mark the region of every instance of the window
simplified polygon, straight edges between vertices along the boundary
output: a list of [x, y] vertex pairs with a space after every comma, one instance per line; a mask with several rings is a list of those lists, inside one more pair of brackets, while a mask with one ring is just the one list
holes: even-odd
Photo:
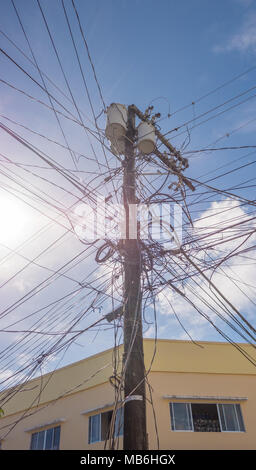
[[184, 403], [172, 403], [171, 406], [171, 418], [172, 430], [176, 431], [181, 430], [186, 431], [193, 430], [192, 423], [191, 409], [190, 404]]
[[242, 416], [240, 404], [224, 404], [192, 403], [170, 403], [171, 425], [171, 430], [176, 431], [212, 432], [245, 432], [245, 429]]
[[101, 427], [101, 414], [97, 414], [99, 415], [94, 415], [89, 417], [89, 443], [92, 443], [100, 441]]
[[123, 436], [123, 429], [124, 423], [123, 408], [119, 408], [116, 412], [115, 425], [115, 437], [122, 436]]
[[195, 432], [221, 432], [218, 415], [217, 405], [213, 404], [191, 404], [193, 420], [193, 426]]
[[30, 449], [33, 450], [58, 450], [59, 448], [60, 436], [60, 426], [50, 428], [46, 430], [40, 431], [32, 434], [31, 438], [31, 442]]
[[241, 431], [245, 432], [245, 429], [240, 405], [238, 404], [229, 405], [227, 404], [220, 404], [222, 405], [218, 405], [219, 414], [220, 418], [222, 431]]
[[[101, 441], [108, 439], [109, 433], [113, 412], [113, 410], [95, 415], [89, 417], [89, 443], [93, 443]], [[121, 408], [116, 411], [115, 425], [114, 432], [115, 437], [123, 435], [123, 408]]]

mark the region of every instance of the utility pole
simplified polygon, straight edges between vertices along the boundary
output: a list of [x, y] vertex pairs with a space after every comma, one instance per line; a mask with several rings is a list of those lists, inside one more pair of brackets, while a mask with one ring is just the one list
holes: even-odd
[[[126, 218], [126, 238], [124, 241], [124, 351], [123, 362], [125, 402], [124, 409], [124, 427], [123, 446], [124, 450], [140, 450], [147, 449], [146, 410], [145, 377], [145, 372], [143, 346], [142, 321], [141, 308], [141, 252], [140, 243], [138, 237], [131, 239], [129, 237], [129, 228], [131, 217], [129, 214], [129, 205], [137, 203], [136, 194], [136, 170], [134, 145], [136, 136], [135, 123], [135, 113], [133, 108], [129, 105], [128, 114], [127, 129], [125, 143], [125, 151], [123, 185], [123, 200]], [[137, 235], [137, 225], [135, 231]]]
[[[188, 161], [170, 143], [159, 131], [155, 125], [154, 119], [160, 115], [150, 116], [153, 107], [149, 107], [144, 114], [134, 105], [130, 105], [127, 110], [123, 105], [113, 103], [114, 107], [111, 111], [118, 111], [115, 116], [109, 114], [109, 122], [106, 129], [106, 134], [116, 152], [124, 154], [123, 167], [123, 200], [126, 223], [126, 233], [123, 237], [122, 244], [124, 263], [124, 298], [123, 305], [106, 316], [107, 320], [111, 321], [122, 314], [124, 315], [124, 328], [123, 332], [124, 340], [123, 370], [124, 386], [124, 423], [123, 450], [143, 450], [148, 448], [148, 444], [146, 424], [146, 402], [145, 371], [143, 347], [142, 316], [141, 310], [142, 306], [142, 291], [141, 287], [142, 267], [142, 254], [136, 210], [137, 201], [136, 192], [136, 163], [135, 142], [139, 149], [139, 144], [142, 140], [143, 133], [137, 134], [135, 123], [136, 116], [144, 123], [146, 130], [146, 141], [151, 144], [141, 148], [141, 154], [150, 154], [153, 163], [156, 156], [169, 172], [177, 176], [177, 186], [187, 185], [193, 192], [195, 188], [189, 179], [183, 176], [183, 172], [188, 166]], [[151, 129], [167, 150], [162, 153], [150, 142]], [[172, 187], [172, 183], [168, 188]]]

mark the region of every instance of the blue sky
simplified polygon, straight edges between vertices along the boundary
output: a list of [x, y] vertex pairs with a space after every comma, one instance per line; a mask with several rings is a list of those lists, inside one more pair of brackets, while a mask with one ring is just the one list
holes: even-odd
[[[170, 134], [171, 143], [184, 152], [212, 147], [255, 146], [256, 117], [255, 112], [256, 82], [256, 2], [252, 0], [228, 0], [222, 1], [192, 0], [107, 0], [86, 1], [76, 0], [77, 8], [105, 103], [118, 102], [128, 105], [134, 103], [144, 111], [150, 103], [161, 113], [160, 128], [165, 133], [188, 122], [190, 139], [185, 127]], [[1, 129], [1, 154], [0, 195], [2, 207], [7, 205], [13, 213], [13, 218], [2, 216], [1, 267], [0, 279], [2, 290], [1, 311], [3, 328], [24, 318], [17, 328], [31, 328], [30, 319], [25, 317], [79, 287], [72, 279], [89, 282], [100, 274], [106, 275], [107, 268], [95, 266], [93, 254], [76, 266], [74, 262], [67, 275], [62, 267], [60, 279], [52, 274], [85, 248], [72, 232], [64, 233], [70, 225], [66, 217], [56, 212], [56, 205], [66, 212], [75, 202], [72, 185]], [[2, 122], [66, 168], [75, 170], [69, 151], [52, 142], [57, 141], [65, 146], [65, 142], [53, 112], [39, 101], [49, 105], [46, 93], [5, 56], [1, 54], [0, 111]], [[74, 51], [60, 0], [41, 0], [41, 4], [67, 79], [86, 125], [93, 129], [93, 116]], [[68, 91], [36, 0], [15, 0], [16, 6], [40, 69], [67, 95]], [[41, 79], [36, 68], [22, 55], [21, 51], [33, 59], [11, 1], [1, 0], [1, 48], [41, 84]], [[197, 179], [207, 179], [202, 175], [217, 176], [220, 172], [219, 167], [224, 166], [223, 170], [236, 168], [238, 158], [244, 164], [254, 161], [253, 149], [240, 149], [187, 155], [190, 163], [187, 175]], [[102, 165], [106, 165], [100, 145], [75, 123], [61, 116], [60, 121], [71, 149], [92, 159], [80, 158], [78, 164], [79, 176], [86, 186], [93, 175], [85, 172], [98, 172], [93, 147]], [[113, 330], [108, 328], [86, 333], [60, 354], [54, 354], [43, 370], [75, 361], [113, 345]], [[70, 302], [51, 312], [47, 306], [48, 323], [41, 327], [47, 331], [52, 328], [67, 328], [70, 320], [81, 314], [92, 299], [92, 293], [82, 289], [72, 295]], [[71, 2], [64, 1], [76, 42], [92, 103], [97, 116], [102, 112], [102, 103]], [[173, 298], [178, 314], [192, 337], [199, 340], [220, 340], [221, 338], [206, 321], [197, 316], [178, 299]], [[165, 298], [158, 298], [158, 333], [161, 338], [187, 339], [188, 337], [170, 310]], [[40, 343], [36, 334], [30, 348], [13, 349], [13, 360], [7, 361], [1, 376], [6, 377], [34, 355], [44, 354], [48, 346]], [[234, 217], [245, 217], [249, 208], [240, 208], [223, 198], [216, 197], [216, 201], [212, 198], [198, 209], [193, 217], [205, 217], [208, 211], [216, 211], [216, 219], [212, 218], [212, 226], [224, 222], [218, 212], [228, 205]], [[253, 321], [253, 306], [241, 294], [241, 284], [237, 289], [220, 275], [216, 282]], [[253, 178], [255, 171], [253, 165], [212, 182], [217, 188], [226, 189]], [[239, 260], [228, 268], [247, 283], [251, 298], [254, 302], [255, 259], [245, 266]], [[41, 283], [46, 281], [47, 287], [14, 309], [9, 307]], [[77, 328], [88, 326], [106, 310], [96, 305]], [[74, 106], [47, 81], [48, 90], [69, 110], [77, 116]], [[4, 347], [13, 343], [19, 345], [21, 332], [2, 334], [1, 340]], [[246, 187], [238, 190], [239, 195], [255, 200], [255, 187]], [[145, 336], [154, 336], [154, 326], [148, 325], [145, 329]], [[110, 185], [96, 189], [108, 195]], [[99, 126], [104, 130], [105, 116], [100, 115]], [[32, 317], [43, 322], [42, 311]], [[115, 158], [108, 156], [112, 169], [116, 164]], [[47, 248], [59, 237], [59, 242], [51, 249]], [[152, 311], [148, 309], [148, 319], [152, 320]], [[33, 100], [16, 89], [33, 96]], [[97, 179], [90, 186], [96, 188]], [[21, 345], [27, 343], [24, 336]], [[226, 250], [233, 247], [225, 245]]]

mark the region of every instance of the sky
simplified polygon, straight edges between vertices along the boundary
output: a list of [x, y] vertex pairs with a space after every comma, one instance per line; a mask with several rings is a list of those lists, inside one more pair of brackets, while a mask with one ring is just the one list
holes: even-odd
[[[116, 169], [119, 161], [112, 154], [105, 155], [95, 132], [94, 114], [98, 117], [99, 130], [104, 133], [106, 118], [102, 108], [113, 103], [134, 104], [143, 111], [150, 105], [162, 115], [157, 124], [163, 134], [167, 133], [171, 143], [190, 160], [186, 176], [205, 182], [211, 178], [211, 184], [228, 193], [212, 195], [200, 205], [200, 195], [188, 199], [194, 221], [194, 235], [208, 233], [208, 241], [217, 227], [223, 228], [232, 221], [247, 219], [254, 209], [229, 197], [229, 190], [246, 199], [255, 200], [254, 174], [256, 117], [255, 112], [256, 84], [256, 2], [252, 0], [158, 0], [76, 0], [75, 4], [86, 40], [85, 45], [71, 0], [64, 1], [69, 27], [66, 20], [61, 0], [26, 0], [1, 0], [0, 122], [35, 147], [40, 156], [13, 138], [5, 129], [1, 128], [0, 175], [0, 246], [1, 330], [8, 329], [0, 332], [2, 369], [0, 376], [4, 381], [19, 369], [21, 378], [26, 364], [31, 364], [29, 369], [33, 375], [33, 360], [37, 360], [42, 372], [70, 363], [111, 347], [114, 341], [114, 331], [108, 324], [99, 330], [95, 327], [58, 351], [55, 346], [51, 354], [51, 344], [57, 341], [61, 332], [71, 327], [77, 332], [90, 325], [114, 307], [110, 300], [103, 304], [97, 297], [92, 309], [86, 310], [104, 281], [109, 300], [114, 295], [117, 306], [121, 290], [121, 279], [111, 280], [111, 267], [95, 263], [94, 247], [84, 245], [74, 231], [71, 221], [80, 192], [53, 166], [53, 161], [73, 175], [95, 196], [101, 194], [107, 196], [122, 183], [118, 173], [113, 187], [97, 175], [107, 174], [108, 167]], [[156, 298], [158, 338], [223, 341], [223, 339], [210, 323], [173, 292], [163, 290]], [[225, 272], [212, 273], [217, 287], [254, 325], [255, 297], [255, 261], [252, 250], [256, 237], [253, 233], [244, 246], [251, 252], [247, 259], [232, 257]], [[189, 296], [217, 326], [219, 320], [204, 303], [197, 298], [204, 288], [206, 295], [212, 295], [211, 286], [202, 278], [198, 284], [191, 282]], [[223, 242], [217, 254], [224, 256], [237, 248], [238, 242], [229, 239], [230, 231], [219, 234]], [[149, 305], [145, 315], [144, 337], [155, 337], [154, 313]], [[70, 25], [83, 71], [82, 76], [69, 31]], [[227, 146], [230, 150], [194, 152], [198, 150]], [[86, 128], [77, 124], [78, 112]], [[253, 232], [254, 221], [244, 225]], [[207, 251], [207, 260], [218, 255]], [[45, 84], [54, 101], [44, 91]], [[235, 341], [242, 338], [232, 332]], [[203, 263], [202, 255], [198, 255], [198, 262]], [[53, 101], [58, 113], [51, 109]]]

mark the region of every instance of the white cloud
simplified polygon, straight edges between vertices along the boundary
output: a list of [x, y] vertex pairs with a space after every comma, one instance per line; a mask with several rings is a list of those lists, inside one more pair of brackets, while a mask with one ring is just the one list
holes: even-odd
[[12, 377], [14, 373], [11, 369], [7, 369], [9, 370], [1, 371], [0, 374], [0, 383], [6, 381], [10, 379], [10, 377]]
[[22, 279], [18, 279], [13, 282], [13, 288], [18, 290], [21, 294], [23, 294], [30, 289], [32, 285], [28, 280]]
[[213, 48], [214, 52], [233, 52], [231, 51], [245, 52], [250, 51], [256, 53], [256, 12], [254, 12], [249, 15], [247, 15], [238, 31], [236, 33], [229, 37], [226, 43], [221, 45], [217, 45]]
[[[212, 249], [203, 249], [196, 254], [197, 264], [203, 266], [205, 261], [211, 259], [217, 262], [225, 258], [228, 254], [236, 252], [243, 239], [239, 238], [235, 240], [230, 238], [241, 233], [242, 226], [245, 234], [256, 229], [255, 225], [248, 221], [250, 217], [236, 201], [223, 200], [214, 203], [207, 209], [195, 223], [193, 238], [198, 235], [202, 237], [207, 234], [207, 245], [211, 245], [217, 242], [218, 246]], [[256, 299], [255, 281], [256, 275], [256, 255], [251, 251], [245, 254], [245, 258], [238, 254], [231, 258], [214, 271], [208, 269], [205, 273], [211, 280], [224, 297], [247, 318], [254, 318], [254, 314]], [[174, 317], [172, 306], [190, 334], [196, 339], [203, 339], [206, 326], [210, 325], [184, 297], [172, 292], [170, 287], [166, 287], [157, 297], [159, 313], [165, 317]], [[237, 315], [228, 304], [207, 281], [201, 276], [196, 278], [192, 277], [183, 287], [183, 292], [194, 305], [217, 325], [224, 327], [212, 309], [216, 309], [218, 313], [228, 318], [225, 312], [225, 305], [235, 316]], [[251, 238], [245, 242], [242, 248], [250, 250], [256, 241], [255, 231]], [[242, 220], [246, 220], [246, 223], [238, 228], [229, 228], [231, 224], [235, 224]], [[198, 242], [198, 246], [204, 248], [205, 243], [203, 239]], [[187, 335], [183, 332], [182, 337], [187, 339]], [[220, 229], [220, 233], [215, 232]]]
[[[203, 246], [207, 245], [208, 251], [213, 244], [213, 249], [217, 250], [215, 246], [219, 242], [218, 252], [224, 254], [236, 248], [236, 246], [242, 241], [233, 238], [241, 234], [241, 228], [248, 231], [253, 229], [252, 223], [249, 221], [250, 217], [239, 204], [238, 202], [234, 200], [225, 199], [223, 200], [213, 202], [209, 208], [194, 222], [194, 237], [201, 237], [200, 245]], [[214, 250], [212, 256], [216, 256]], [[204, 256], [203, 252], [200, 256]]]

